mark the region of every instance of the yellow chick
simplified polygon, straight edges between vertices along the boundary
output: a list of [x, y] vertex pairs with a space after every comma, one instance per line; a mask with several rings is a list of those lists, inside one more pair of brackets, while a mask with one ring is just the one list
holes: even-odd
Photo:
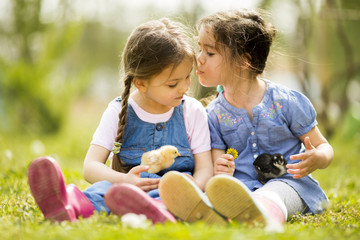
[[176, 157], [180, 155], [177, 148], [173, 146], [169, 145], [164, 145], [158, 149], [147, 152], [142, 155], [141, 161], [141, 165], [145, 165], [150, 166], [149, 170], [146, 172], [151, 173], [157, 173], [162, 170], [170, 167], [174, 162]]

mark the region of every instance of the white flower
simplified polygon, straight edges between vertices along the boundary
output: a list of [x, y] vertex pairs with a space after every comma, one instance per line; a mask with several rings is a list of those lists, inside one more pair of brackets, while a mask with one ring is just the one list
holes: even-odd
[[269, 221], [265, 228], [265, 231], [271, 233], [282, 233], [284, 232], [284, 228], [283, 224], [280, 223], [275, 220], [271, 221]]
[[13, 154], [11, 150], [10, 149], [6, 149], [4, 153], [5, 153], [5, 157], [9, 160], [12, 160], [13, 158]]
[[144, 229], [148, 228], [151, 224], [151, 222], [147, 220], [146, 216], [142, 214], [139, 215], [134, 213], [130, 213], [123, 215], [121, 218], [122, 225], [125, 227], [136, 228], [140, 228]]
[[41, 143], [43, 142], [39, 140], [35, 140], [31, 142], [30, 149], [33, 154], [38, 155], [43, 155], [45, 151], [45, 147], [43, 143]]

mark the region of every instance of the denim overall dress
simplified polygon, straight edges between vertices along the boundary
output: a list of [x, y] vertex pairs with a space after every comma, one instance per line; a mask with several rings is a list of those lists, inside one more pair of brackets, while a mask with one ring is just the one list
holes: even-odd
[[[194, 168], [194, 160], [188, 139], [183, 114], [184, 99], [179, 106], [175, 107], [172, 115], [168, 121], [154, 124], [142, 121], [136, 114], [133, 108], [129, 104], [127, 112], [127, 122], [124, 133], [123, 142], [119, 156], [125, 164], [135, 166], [140, 165], [142, 153], [157, 149], [164, 145], [176, 146], [181, 156], [175, 158], [175, 161], [170, 168], [163, 170], [156, 174], [151, 174], [143, 171], [140, 175], [143, 178], [159, 178], [167, 172], [173, 170], [174, 170], [192, 175]], [[110, 212], [104, 202], [104, 195], [111, 186], [112, 184], [107, 181], [101, 181], [94, 184], [83, 192], [93, 204], [97, 211], [105, 210], [106, 212]], [[154, 198], [159, 198], [158, 188], [147, 193]], [[121, 101], [119, 98], [117, 101]]]

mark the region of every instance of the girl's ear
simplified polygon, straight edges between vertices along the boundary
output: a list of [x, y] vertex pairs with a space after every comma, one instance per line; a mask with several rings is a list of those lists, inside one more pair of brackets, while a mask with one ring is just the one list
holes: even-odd
[[147, 87], [148, 83], [147, 80], [143, 80], [136, 78], [135, 79], [134, 77], [133, 82], [135, 86], [139, 91], [144, 93], [145, 92], [147, 91]]

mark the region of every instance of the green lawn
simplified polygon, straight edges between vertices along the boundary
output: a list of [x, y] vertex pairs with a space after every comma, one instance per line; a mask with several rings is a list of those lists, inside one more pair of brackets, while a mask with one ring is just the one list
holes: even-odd
[[330, 198], [330, 206], [322, 215], [310, 216], [296, 216], [284, 225], [284, 231], [279, 233], [267, 232], [261, 228], [254, 227], [252, 228], [234, 223], [228, 226], [208, 226], [201, 222], [194, 224], [179, 223], [175, 224], [155, 225], [145, 229], [133, 229], [122, 226], [119, 217], [115, 216], [95, 215], [87, 219], [82, 219], [74, 223], [64, 222], [60, 224], [44, 220], [30, 193], [27, 183], [27, 167], [31, 161], [40, 154], [52, 155], [58, 161], [63, 170], [66, 182], [75, 184], [83, 190], [90, 185], [82, 178], [82, 162], [94, 131], [101, 115], [97, 118], [80, 122], [75, 115], [70, 122], [57, 136], [36, 136], [29, 134], [4, 134], [0, 135], [0, 193], [0, 239], [207, 239], [305, 239], [360, 239], [360, 162], [360, 144], [356, 136], [347, 141], [343, 140], [345, 134], [339, 134], [330, 141], [335, 149], [335, 158], [331, 166], [324, 170], [318, 170], [313, 175], [319, 182]]

